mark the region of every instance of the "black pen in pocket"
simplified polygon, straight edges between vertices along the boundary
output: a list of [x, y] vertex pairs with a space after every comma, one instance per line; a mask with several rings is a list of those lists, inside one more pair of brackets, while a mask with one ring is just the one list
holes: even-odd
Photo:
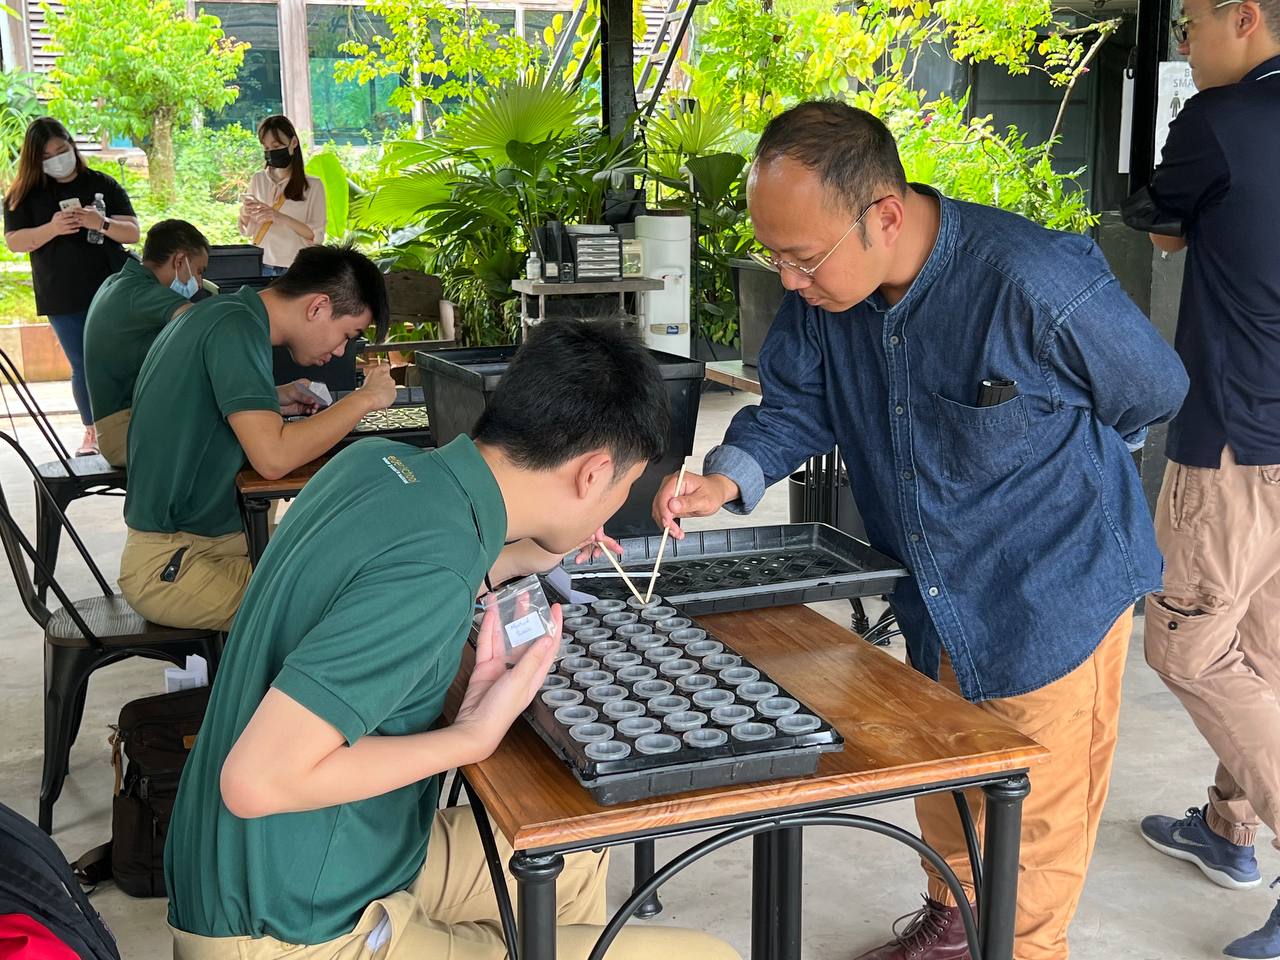
[[981, 407], [987, 407], [999, 405], [1018, 396], [1016, 380], [995, 378], [981, 380], [976, 406]]

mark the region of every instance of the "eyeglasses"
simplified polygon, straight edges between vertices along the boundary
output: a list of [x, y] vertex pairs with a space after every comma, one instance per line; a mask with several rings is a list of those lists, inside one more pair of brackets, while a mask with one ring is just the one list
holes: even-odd
[[1183, 16], [1174, 20], [1171, 25], [1172, 35], [1179, 45], [1187, 44], [1191, 25], [1210, 13], [1226, 6], [1240, 4], [1245, 0], [1223, 0], [1214, 5], [1208, 13], [1195, 16]]
[[784, 268], [797, 272], [811, 281], [818, 271], [836, 251], [862, 220], [872, 207], [893, 195], [886, 195], [868, 204], [832, 248], [811, 268], [759, 251], [753, 251], [749, 255], [752, 260], [765, 267], [779, 272]]

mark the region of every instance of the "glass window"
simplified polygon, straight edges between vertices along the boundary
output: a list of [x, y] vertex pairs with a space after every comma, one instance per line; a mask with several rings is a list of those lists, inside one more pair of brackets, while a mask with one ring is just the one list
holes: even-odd
[[281, 76], [280, 36], [277, 5], [273, 3], [209, 3], [198, 5], [204, 12], [218, 17], [227, 36], [250, 44], [236, 79], [240, 92], [236, 100], [218, 113], [208, 118], [208, 126], [218, 128], [237, 123], [252, 131], [263, 117], [283, 112]]
[[354, 80], [338, 81], [334, 76], [334, 64], [352, 57], [338, 49], [342, 43], [353, 40], [367, 43], [376, 50], [373, 37], [390, 33], [383, 17], [369, 13], [363, 6], [349, 5], [309, 4], [307, 10], [308, 53], [312, 104], [312, 124], [316, 143], [332, 142], [365, 144], [380, 141], [384, 132], [406, 122], [409, 118], [387, 102], [388, 98], [402, 84], [399, 76], [375, 77], [363, 85]]
[[572, 9], [535, 9], [526, 7], [524, 11], [524, 37], [539, 53], [542, 62], [548, 62], [554, 51], [553, 47], [548, 45], [546, 38], [547, 29], [552, 27], [556, 16], [562, 16], [562, 29], [566, 28], [572, 17]]

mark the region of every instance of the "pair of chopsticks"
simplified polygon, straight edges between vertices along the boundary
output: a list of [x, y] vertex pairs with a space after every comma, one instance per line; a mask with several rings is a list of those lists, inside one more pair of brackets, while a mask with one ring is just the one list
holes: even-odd
[[[635, 585], [628, 575], [623, 569], [608, 547], [604, 547], [603, 552], [637, 600], [643, 605], [649, 603], [659, 574], [660, 566], [669, 534], [669, 526], [664, 526], [660, 547], [645, 595], [642, 597]], [[686, 467], [682, 465], [677, 482], [674, 496], [679, 497], [681, 493]]]

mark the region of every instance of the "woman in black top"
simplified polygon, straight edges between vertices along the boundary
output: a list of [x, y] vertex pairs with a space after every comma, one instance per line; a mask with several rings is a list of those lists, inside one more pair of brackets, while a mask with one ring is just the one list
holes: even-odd
[[[86, 433], [77, 454], [96, 454], [96, 440], [83, 366], [83, 331], [90, 302], [104, 280], [122, 266], [127, 256], [122, 245], [137, 242], [140, 228], [128, 195], [113, 178], [88, 168], [64, 125], [49, 117], [35, 119], [26, 132], [15, 178], [4, 201], [4, 240], [10, 251], [30, 254], [36, 309], [48, 317], [72, 367], [72, 392]], [[103, 198], [105, 217], [93, 208], [97, 196]]]

